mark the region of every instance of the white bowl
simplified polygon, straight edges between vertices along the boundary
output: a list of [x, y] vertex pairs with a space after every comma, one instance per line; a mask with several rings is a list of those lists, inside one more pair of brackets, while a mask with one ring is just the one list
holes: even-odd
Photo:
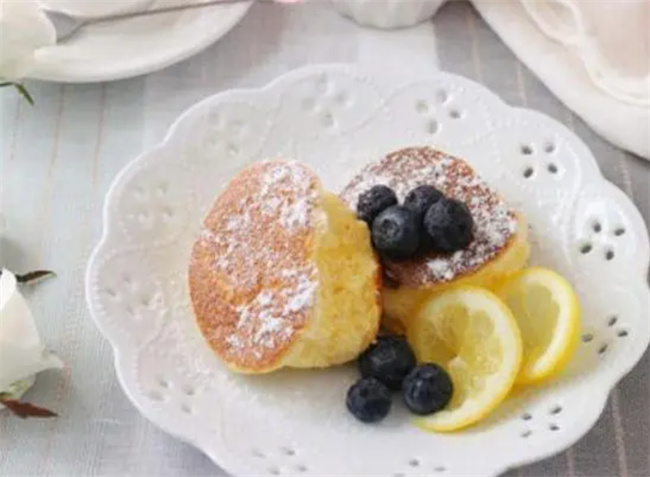
[[430, 19], [446, 0], [331, 0], [334, 5], [340, 13], [355, 20], [359, 24], [372, 27], [387, 29], [409, 27]]

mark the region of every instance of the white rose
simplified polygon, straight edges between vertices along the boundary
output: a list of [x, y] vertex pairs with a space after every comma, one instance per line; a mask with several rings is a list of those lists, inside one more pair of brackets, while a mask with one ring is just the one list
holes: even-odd
[[36, 374], [47, 369], [60, 368], [64, 365], [56, 356], [46, 350], [41, 341], [31, 312], [25, 300], [17, 288], [17, 281], [15, 275], [5, 269], [0, 277], [0, 393], [7, 393], [11, 399], [16, 399], [30, 387]]
[[0, 0], [0, 79], [14, 81], [24, 77], [31, 67], [40, 48], [56, 44], [56, 35], [54, 27], [38, 6], [36, 0]]

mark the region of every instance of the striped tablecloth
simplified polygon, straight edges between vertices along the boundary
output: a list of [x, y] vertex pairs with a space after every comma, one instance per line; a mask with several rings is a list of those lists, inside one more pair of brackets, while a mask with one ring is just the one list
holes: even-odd
[[[190, 60], [149, 76], [107, 84], [66, 86], [40, 83], [28, 84], [38, 103], [32, 108], [7, 91], [1, 93], [0, 182], [2, 221], [0, 263], [18, 272], [44, 267], [57, 271], [58, 277], [37, 287], [29, 296], [44, 338], [69, 366], [62, 372], [45, 372], [27, 397], [59, 411], [60, 419], [21, 421], [0, 413], [0, 476], [50, 475], [73, 476], [192, 476], [225, 475], [198, 451], [168, 436], [145, 420], [128, 401], [117, 383], [110, 349], [89, 318], [83, 295], [84, 270], [89, 254], [100, 235], [102, 198], [117, 172], [144, 148], [160, 140], [171, 122], [186, 108], [203, 97], [228, 88], [261, 86], [287, 70], [314, 62], [386, 62], [386, 67], [406, 57], [415, 67], [442, 68], [485, 84], [509, 103], [537, 109], [561, 121], [578, 134], [593, 151], [606, 177], [627, 193], [650, 223], [650, 164], [606, 144], [565, 108], [523, 67], [466, 3], [447, 4], [432, 22], [408, 31], [380, 32], [362, 29], [337, 15], [326, 2], [319, 2], [299, 7], [284, 8], [258, 5], [227, 38]], [[510, 472], [510, 476], [650, 476], [650, 358], [647, 353], [634, 371], [619, 384], [597, 426], [572, 449], [550, 460]]]

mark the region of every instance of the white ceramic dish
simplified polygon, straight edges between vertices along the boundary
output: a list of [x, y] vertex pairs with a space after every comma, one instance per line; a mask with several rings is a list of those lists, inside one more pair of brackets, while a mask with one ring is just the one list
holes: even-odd
[[[603, 178], [589, 150], [565, 127], [539, 113], [509, 107], [481, 86], [459, 77], [438, 73], [426, 78], [407, 79], [340, 66], [316, 66], [290, 73], [261, 90], [232, 91], [206, 99], [186, 112], [175, 124], [162, 144], [133, 161], [116, 179], [108, 195], [104, 211], [104, 235], [92, 257], [87, 274], [87, 296], [92, 315], [114, 348], [118, 375], [128, 396], [144, 415], [165, 430], [195, 445], [233, 475], [435, 475], [494, 476], [509, 468], [547, 457], [570, 446], [590, 429], [601, 413], [611, 388], [638, 362], [650, 339], [650, 296], [645, 278], [650, 255], [648, 236], [641, 217], [626, 195]], [[353, 366], [314, 372], [283, 372], [261, 377], [241, 377], [225, 370], [200, 336], [192, 318], [185, 281], [189, 250], [213, 198], [236, 172], [254, 160], [287, 155], [310, 163], [331, 190], [339, 190], [362, 165], [395, 148], [427, 143], [464, 157], [515, 206], [523, 210], [532, 225], [533, 262], [556, 268], [575, 284], [584, 308], [583, 340], [566, 376], [541, 389], [527, 391], [507, 401], [486, 423], [455, 435], [430, 435], [411, 425], [401, 405], [379, 426], [357, 423], [344, 409], [344, 392], [357, 375]]]
[[[182, 12], [164, 14], [138, 18], [123, 21], [89, 26], [64, 43], [50, 47], [39, 53], [38, 60], [30, 74], [31, 78], [42, 80], [75, 83], [109, 81], [131, 77], [156, 71], [190, 57], [209, 46], [223, 36], [242, 19], [252, 3], [242, 3]], [[183, 0], [157, 0], [150, 7], [154, 8], [180, 4]]]
[[378, 28], [389, 29], [409, 27], [430, 19], [443, 4], [444, 0], [411, 0], [407, 1], [399, 0], [332, 0], [332, 3], [340, 13], [352, 19], [361, 25]]

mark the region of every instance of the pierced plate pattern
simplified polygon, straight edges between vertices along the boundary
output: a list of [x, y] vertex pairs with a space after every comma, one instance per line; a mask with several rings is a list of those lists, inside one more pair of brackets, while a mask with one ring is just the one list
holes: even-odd
[[[638, 362], [650, 339], [650, 298], [646, 277], [650, 253], [647, 231], [640, 215], [627, 196], [603, 178], [589, 150], [568, 129], [540, 113], [508, 107], [486, 89], [463, 78], [442, 73], [415, 80], [346, 66], [315, 66], [289, 73], [262, 90], [225, 92], [202, 101], [180, 117], [162, 144], [140, 156], [118, 175], [105, 201], [103, 238], [93, 254], [87, 273], [87, 297], [93, 318], [114, 347], [117, 372], [126, 393], [145, 416], [170, 433], [195, 445], [233, 475], [386, 475], [390, 476], [443, 475], [493, 476], [515, 466], [553, 455], [571, 445], [595, 423], [614, 384]], [[264, 158], [289, 157], [303, 160], [318, 172], [327, 188], [337, 191], [366, 163], [403, 146], [428, 144], [467, 159], [481, 175], [527, 216], [532, 230], [532, 262], [557, 269], [574, 283], [584, 307], [582, 343], [565, 376], [542, 389], [528, 390], [507, 401], [487, 422], [456, 435], [427, 434], [413, 426], [399, 403], [385, 422], [375, 427], [359, 424], [344, 409], [344, 394], [357, 373], [352, 366], [320, 371], [291, 371], [253, 378], [226, 372], [200, 335], [191, 313], [185, 277], [191, 245], [199, 232], [201, 219], [225, 184], [245, 165]]]

